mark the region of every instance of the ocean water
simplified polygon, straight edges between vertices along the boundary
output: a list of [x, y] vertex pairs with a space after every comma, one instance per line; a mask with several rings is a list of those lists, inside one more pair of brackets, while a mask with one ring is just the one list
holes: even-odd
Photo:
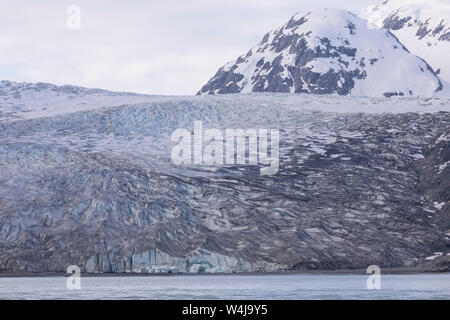
[[368, 276], [362, 275], [347, 275], [292, 274], [288, 275], [185, 275], [163, 276], [124, 276], [102, 277], [81, 277], [81, 290], [70, 290], [66, 288], [67, 277], [22, 277], [0, 278], [0, 299], [450, 299], [450, 274], [381, 275], [381, 290], [368, 290], [366, 284]]

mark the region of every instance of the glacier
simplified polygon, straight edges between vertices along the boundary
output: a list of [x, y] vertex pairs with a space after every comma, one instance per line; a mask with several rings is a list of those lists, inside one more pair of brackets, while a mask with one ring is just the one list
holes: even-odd
[[[317, 96], [305, 94], [260, 93], [212, 96], [150, 96], [100, 91], [91, 96], [89, 89], [79, 88], [75, 91], [53, 85], [8, 83], [7, 88], [20, 87], [19, 94], [11, 94], [5, 88], [0, 97], [0, 271], [43, 272], [64, 272], [69, 265], [77, 264], [84, 272], [104, 273], [108, 272], [165, 273], [265, 272], [289, 270], [364, 268], [374, 263], [383, 267], [425, 266], [442, 270], [448, 269], [450, 223], [449, 184], [450, 167], [445, 165], [450, 159], [450, 100], [444, 99], [343, 97], [336, 95]], [[280, 130], [280, 169], [278, 174], [269, 177], [259, 175], [259, 165], [194, 166], [176, 166], [170, 161], [171, 133], [178, 128], [190, 129], [197, 120], [212, 128], [264, 128]], [[435, 252], [443, 252], [442, 256], [431, 261], [425, 260]]]

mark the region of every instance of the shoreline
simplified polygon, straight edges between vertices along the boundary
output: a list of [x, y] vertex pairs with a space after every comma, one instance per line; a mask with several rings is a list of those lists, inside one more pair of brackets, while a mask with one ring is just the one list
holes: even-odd
[[[229, 273], [130, 273], [87, 273], [81, 272], [81, 277], [162, 277], [185, 276], [251, 276], [280, 275], [368, 275], [365, 269], [344, 269], [342, 270], [294, 270], [270, 272], [251, 272]], [[0, 278], [20, 278], [59, 277], [67, 277], [72, 274], [61, 272], [6, 272], [0, 271]], [[436, 271], [405, 267], [403, 268], [391, 268], [381, 269], [381, 275], [401, 275], [424, 274], [439, 274], [450, 273], [445, 271]]]

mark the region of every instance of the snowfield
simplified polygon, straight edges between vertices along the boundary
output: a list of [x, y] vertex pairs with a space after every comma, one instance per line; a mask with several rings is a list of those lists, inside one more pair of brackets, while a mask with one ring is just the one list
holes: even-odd
[[0, 120], [14, 118], [24, 118], [28, 119], [49, 116], [54, 116], [72, 112], [83, 111], [99, 108], [103, 106], [117, 106], [123, 104], [145, 102], [159, 97], [132, 93], [114, 92], [98, 89], [90, 89], [74, 86], [58, 86], [46, 83], [20, 83], [2, 80], [0, 83]]

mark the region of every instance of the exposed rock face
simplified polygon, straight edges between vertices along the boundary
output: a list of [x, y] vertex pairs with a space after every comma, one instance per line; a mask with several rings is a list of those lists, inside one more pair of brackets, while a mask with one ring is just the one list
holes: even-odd
[[[270, 271], [290, 269], [320, 269], [365, 268], [373, 263], [385, 267], [412, 266], [437, 252], [448, 253], [448, 227], [443, 227], [443, 221], [448, 221], [448, 158], [450, 119], [449, 101], [324, 97], [263, 94], [258, 95], [210, 96], [185, 99], [167, 97], [166, 101], [99, 109], [50, 117], [16, 120], [14, 116], [0, 123], [0, 271], [65, 271], [68, 265], [76, 264], [91, 272], [219, 272]], [[275, 176], [261, 176], [259, 166], [231, 165], [220, 167], [198, 166], [175, 166], [168, 160], [172, 146], [169, 137], [176, 128], [192, 128], [193, 120], [203, 120], [204, 128], [278, 128], [280, 132], [280, 171]], [[443, 108], [446, 112], [388, 114], [347, 112], [337, 113], [328, 110], [365, 108], [372, 112], [386, 108], [395, 110], [395, 103], [412, 110], [417, 106], [424, 109]]]
[[434, 206], [438, 213], [436, 221], [441, 230], [450, 231], [450, 142], [450, 133], [443, 133], [434, 139], [432, 143], [424, 148], [424, 152], [425, 158], [417, 162], [417, 168], [420, 173], [419, 178], [419, 190], [430, 199], [433, 201]]
[[450, 83], [450, 63], [447, 56], [450, 51], [450, 3], [446, 0], [388, 0], [379, 5], [369, 7], [361, 16], [368, 19], [371, 23], [389, 30], [414, 54], [426, 60], [440, 77], [446, 82]]
[[408, 52], [398, 40], [389, 32], [376, 27], [346, 11], [335, 9], [325, 9], [311, 12], [305, 15], [295, 14], [288, 23], [276, 30], [269, 32], [259, 44], [233, 62], [226, 64], [216, 74], [197, 94], [216, 94], [262, 92], [280, 92], [369, 96], [415, 96], [430, 97], [442, 88], [442, 84], [433, 71], [426, 62]]
[[450, 254], [448, 253], [444, 255], [442, 252], [438, 252], [433, 256], [431, 256], [427, 258], [420, 263], [417, 268], [418, 270], [422, 270], [428, 272], [450, 272]]

